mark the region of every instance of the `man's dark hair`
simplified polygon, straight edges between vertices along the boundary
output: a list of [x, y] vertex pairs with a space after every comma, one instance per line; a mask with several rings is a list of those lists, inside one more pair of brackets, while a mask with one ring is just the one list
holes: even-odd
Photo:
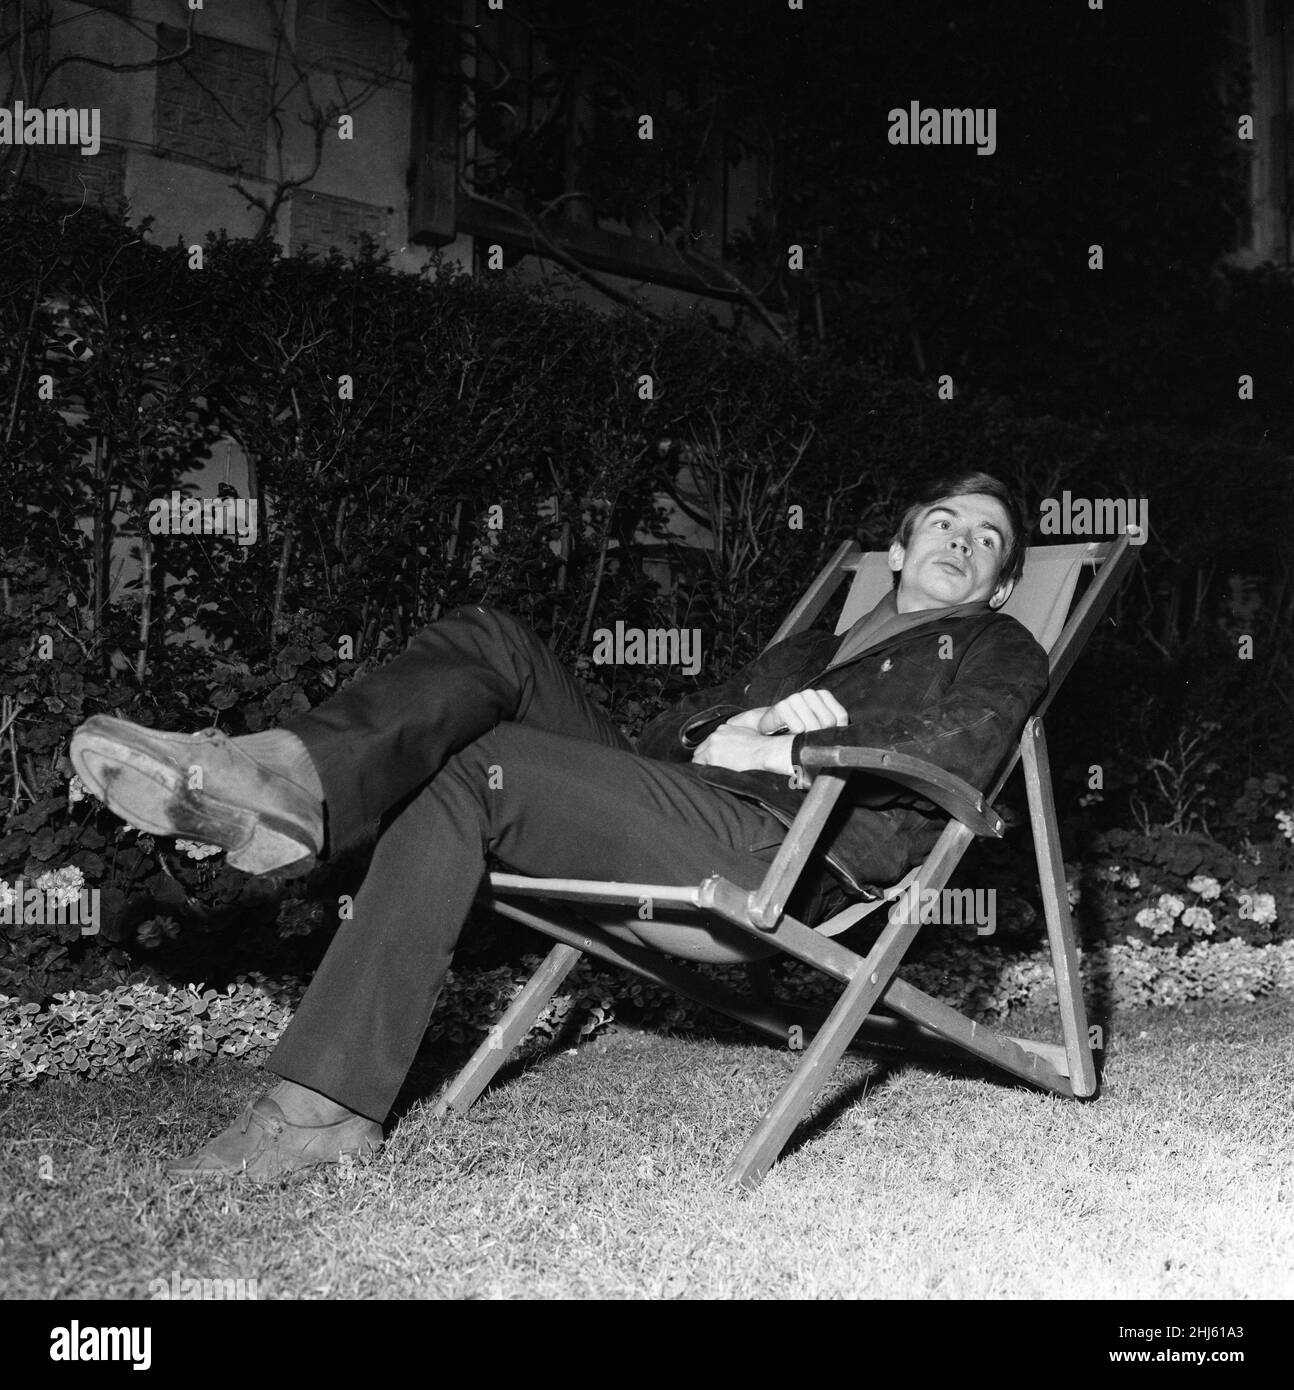
[[[954, 496], [973, 493], [987, 495], [998, 501], [1005, 510], [1010, 526], [998, 583], [1021, 578], [1027, 547], [1025, 513], [1021, 502], [997, 477], [981, 472], [968, 472], [934, 479], [924, 487], [904, 513], [893, 539], [906, 549], [911, 539], [913, 529], [921, 514], [938, 503]], [[897, 586], [900, 578], [896, 573], [894, 581]]]

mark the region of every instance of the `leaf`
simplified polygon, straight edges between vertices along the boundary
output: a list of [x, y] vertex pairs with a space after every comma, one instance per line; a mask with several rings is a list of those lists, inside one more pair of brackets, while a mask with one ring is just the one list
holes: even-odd
[[48, 861], [58, 848], [60, 842], [55, 832], [48, 828], [42, 828], [37, 834], [33, 836], [29, 847], [29, 851], [32, 857], [42, 862]]
[[105, 862], [102, 856], [84, 848], [79, 850], [70, 857], [67, 863], [81, 868], [87, 879], [96, 879], [102, 875], [105, 869]]

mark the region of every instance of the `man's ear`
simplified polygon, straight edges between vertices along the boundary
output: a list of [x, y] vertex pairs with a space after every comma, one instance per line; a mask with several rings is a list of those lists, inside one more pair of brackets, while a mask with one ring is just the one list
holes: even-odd
[[990, 597], [989, 602], [990, 607], [995, 610], [1001, 608], [1009, 598], [1015, 586], [1015, 579], [1003, 580]]
[[897, 574], [902, 570], [906, 554], [905, 547], [896, 540], [889, 547], [887, 560], [889, 569]]

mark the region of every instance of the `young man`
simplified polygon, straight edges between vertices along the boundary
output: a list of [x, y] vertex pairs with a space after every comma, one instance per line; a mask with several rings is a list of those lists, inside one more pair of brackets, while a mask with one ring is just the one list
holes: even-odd
[[[693, 696], [647, 725], [635, 750], [526, 626], [495, 609], [465, 606], [424, 630], [402, 655], [276, 731], [231, 739], [215, 730], [177, 736], [96, 715], [73, 735], [72, 761], [86, 785], [125, 820], [152, 833], [189, 836], [224, 847], [234, 866], [265, 873], [344, 847], [377, 820], [383, 825], [367, 876], [268, 1066], [283, 1080], [196, 1154], [166, 1165], [177, 1176], [243, 1172], [262, 1179], [379, 1148], [384, 1120], [420, 1044], [468, 911], [489, 863], [528, 875], [691, 885], [718, 873], [746, 888], [757, 887], [804, 795], [800, 748], [836, 744], [883, 747], [924, 757], [983, 788], [1004, 759], [1047, 683], [1046, 655], [1024, 627], [1000, 612], [1022, 570], [1025, 540], [1021, 509], [998, 480], [975, 472], [936, 483], [905, 513], [888, 554], [896, 588], [844, 636], [807, 632], [778, 644], [720, 686]], [[810, 921], [828, 892], [894, 882], [930, 848], [941, 824], [929, 803], [881, 779], [854, 776], [798, 915]]]

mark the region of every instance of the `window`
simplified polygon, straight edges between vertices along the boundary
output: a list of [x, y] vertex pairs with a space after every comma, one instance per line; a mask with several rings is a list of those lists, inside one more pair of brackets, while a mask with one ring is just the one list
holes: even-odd
[[104, 142], [95, 156], [83, 157], [76, 148], [62, 149], [55, 147], [30, 147], [31, 160], [28, 166], [27, 176], [62, 201], [78, 205], [84, 203], [111, 204], [124, 198], [125, 188], [125, 150]]
[[386, 210], [369, 204], [302, 189], [294, 193], [292, 200], [291, 250], [295, 253], [305, 250], [326, 253], [332, 246], [345, 253], [353, 253], [359, 234], [367, 232], [382, 244], [387, 234]]
[[[271, 108], [268, 55], [258, 50], [194, 35], [192, 53], [184, 59], [157, 67], [155, 138], [158, 149], [224, 170], [236, 169], [258, 177], [265, 172], [267, 127]], [[163, 54], [181, 52], [186, 41], [184, 30], [158, 25], [159, 52]]]
[[386, 72], [395, 62], [394, 28], [365, 0], [298, 0], [296, 15], [297, 52], [302, 61], [311, 66], [330, 71]]
[[[725, 125], [722, 92], [699, 73], [683, 89], [599, 49], [589, 30], [562, 20], [570, 14], [544, 0], [512, 0], [499, 11], [478, 0], [465, 10], [471, 21], [452, 31], [456, 42], [418, 65], [415, 78], [411, 236], [440, 244], [463, 232], [508, 246], [516, 253], [544, 250], [547, 241], [592, 268], [692, 289], [715, 288], [698, 256], [719, 260], [728, 241], [736, 141]], [[644, 116], [651, 119], [650, 140], [640, 136]]]

